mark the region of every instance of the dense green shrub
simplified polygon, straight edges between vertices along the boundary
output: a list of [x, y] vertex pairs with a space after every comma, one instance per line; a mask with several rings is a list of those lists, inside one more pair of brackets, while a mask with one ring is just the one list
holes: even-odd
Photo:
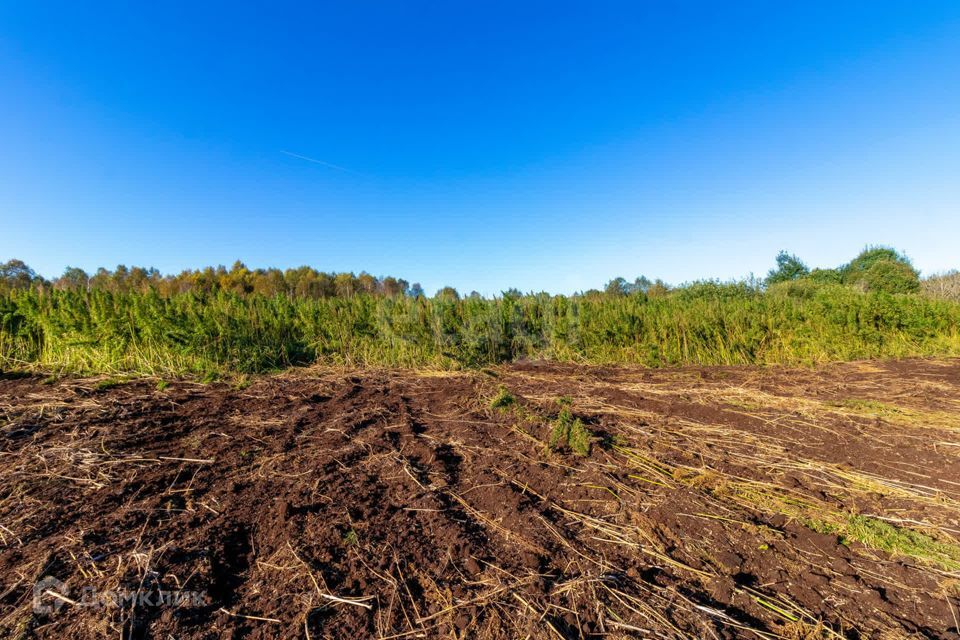
[[836, 269], [819, 269], [814, 269], [803, 279], [805, 279], [818, 284], [841, 284], [843, 280], [843, 277], [840, 271]]
[[866, 248], [856, 257], [840, 269], [845, 279], [854, 280], [867, 271], [877, 262], [900, 262], [909, 265], [911, 264], [908, 258], [891, 247], [876, 246]]
[[128, 372], [175, 374], [250, 373], [315, 362], [401, 366], [471, 367], [526, 358], [541, 358], [594, 363], [638, 363], [653, 366], [686, 364], [804, 363], [861, 358], [960, 354], [960, 304], [922, 296], [860, 290], [840, 285], [818, 285], [807, 277], [769, 287], [766, 291], [751, 283], [729, 284], [702, 282], [654, 296], [648, 294], [563, 296], [509, 295], [497, 299], [357, 295], [316, 299], [221, 292], [170, 294], [64, 290], [18, 290], [0, 294], [0, 365], [86, 372]]
[[919, 274], [907, 257], [891, 248], [885, 247], [871, 247], [866, 249], [849, 263], [839, 269], [843, 283], [871, 291], [891, 293], [908, 293], [917, 291], [920, 287]]
[[867, 290], [890, 293], [913, 293], [920, 289], [919, 274], [907, 263], [884, 260], [875, 262], [860, 276], [859, 281]]
[[775, 259], [777, 267], [769, 272], [766, 278], [766, 284], [770, 285], [794, 280], [808, 275], [810, 271], [808, 267], [797, 256], [790, 254], [785, 251], [781, 251]]

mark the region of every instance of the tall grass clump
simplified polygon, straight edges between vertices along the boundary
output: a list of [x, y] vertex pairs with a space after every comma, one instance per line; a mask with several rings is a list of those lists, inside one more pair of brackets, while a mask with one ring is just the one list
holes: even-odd
[[571, 401], [567, 396], [558, 401], [561, 407], [558, 417], [553, 421], [548, 443], [551, 448], [556, 449], [567, 446], [574, 454], [584, 457], [590, 455], [591, 445], [591, 433], [579, 418], [574, 417], [570, 409]]
[[33, 287], [0, 293], [0, 366], [86, 373], [145, 373], [153, 375], [245, 374], [314, 363], [416, 367], [474, 367], [532, 357], [587, 363], [636, 363], [651, 366], [690, 364], [801, 364], [867, 358], [960, 354], [960, 303], [930, 296], [869, 291], [804, 278], [770, 285], [765, 289], [747, 284], [698, 283], [660, 294], [551, 296], [507, 294], [499, 298], [354, 295], [316, 298], [220, 291], [175, 293], [67, 290]]

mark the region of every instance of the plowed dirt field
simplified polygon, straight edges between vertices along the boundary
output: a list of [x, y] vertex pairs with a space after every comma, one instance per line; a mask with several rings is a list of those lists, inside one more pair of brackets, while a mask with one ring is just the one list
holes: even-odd
[[245, 388], [178, 382], [0, 378], [0, 636], [16, 638], [382, 638], [957, 638], [960, 613], [960, 361], [912, 361], [835, 364], [817, 369], [693, 368], [662, 370], [525, 363], [470, 373], [315, 370], [258, 378]]

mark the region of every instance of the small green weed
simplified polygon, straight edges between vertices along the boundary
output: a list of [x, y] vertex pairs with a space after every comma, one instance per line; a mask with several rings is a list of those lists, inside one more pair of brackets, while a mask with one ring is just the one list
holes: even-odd
[[491, 408], [498, 409], [505, 409], [515, 404], [516, 400], [514, 396], [509, 391], [505, 386], [501, 385], [498, 389], [497, 395], [491, 400], [490, 404]]
[[[835, 524], [817, 519], [803, 519], [802, 522], [806, 527], [818, 533], [829, 535], [840, 535], [840, 528]], [[845, 544], [845, 540], [841, 539], [841, 542]]]
[[937, 565], [948, 571], [960, 570], [960, 545], [939, 541], [919, 531], [897, 526], [877, 518], [859, 515], [849, 515], [845, 521], [838, 523], [832, 523], [819, 520], [805, 520], [804, 525], [820, 533], [836, 535], [842, 544], [848, 544], [853, 541], [859, 542], [870, 548], [881, 550], [891, 554], [909, 557], [928, 564]]
[[897, 555], [909, 556], [929, 563], [939, 565], [948, 571], [960, 570], [960, 546], [938, 541], [923, 533], [910, 529], [899, 527], [879, 519], [863, 516], [851, 516], [845, 528], [845, 535], [866, 545]]
[[579, 418], [574, 418], [569, 407], [571, 403], [570, 398], [564, 397], [558, 401], [562, 408], [553, 424], [549, 440], [550, 447], [556, 449], [564, 445], [568, 446], [575, 454], [585, 457], [590, 455], [592, 433], [587, 429]]
[[108, 390], [119, 386], [123, 384], [124, 380], [116, 378], [109, 378], [98, 381], [96, 384], [95, 387], [96, 390], [101, 391]]
[[878, 401], [866, 399], [851, 398], [841, 400], [828, 403], [832, 406], [839, 408], [846, 408], [861, 413], [882, 415], [899, 414], [903, 413], [903, 410], [895, 406], [886, 404]]

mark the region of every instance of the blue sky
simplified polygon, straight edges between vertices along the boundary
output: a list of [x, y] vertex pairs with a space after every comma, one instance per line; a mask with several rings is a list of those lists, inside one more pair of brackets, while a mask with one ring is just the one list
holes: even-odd
[[138, 264], [167, 272], [242, 259], [251, 267], [311, 265], [326, 270], [398, 275], [433, 290], [445, 285], [492, 294], [508, 287], [565, 292], [601, 286], [613, 276], [662, 278], [675, 283], [702, 277], [730, 278], [766, 272], [781, 247], [798, 254], [813, 266], [837, 266], [867, 244], [889, 244], [906, 251], [926, 274], [960, 265], [960, 2], [439, 2], [245, 3], [231, 2], [93, 3], [0, 1], [0, 259], [19, 257], [49, 278], [70, 265], [85, 268]]

